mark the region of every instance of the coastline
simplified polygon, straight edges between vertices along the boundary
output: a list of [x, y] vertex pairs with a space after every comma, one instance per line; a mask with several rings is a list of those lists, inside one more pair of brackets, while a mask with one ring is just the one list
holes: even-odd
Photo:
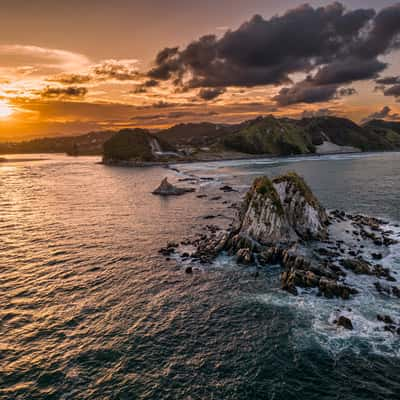
[[126, 161], [118, 161], [108, 162], [100, 161], [99, 164], [109, 166], [133, 168], [152, 167], [158, 167], [171, 168], [172, 165], [181, 165], [197, 163], [212, 162], [237, 161], [246, 160], [275, 159], [293, 159], [299, 157], [307, 158], [316, 157], [336, 156], [341, 155], [363, 155], [385, 153], [399, 153], [400, 150], [380, 151], [366, 151], [340, 152], [318, 153], [303, 153], [299, 154], [282, 156], [283, 155], [265, 154], [246, 154], [244, 153], [237, 157], [224, 157], [220, 158], [216, 157], [212, 158], [204, 158], [185, 160], [180, 160], [164, 162], [148, 162]]

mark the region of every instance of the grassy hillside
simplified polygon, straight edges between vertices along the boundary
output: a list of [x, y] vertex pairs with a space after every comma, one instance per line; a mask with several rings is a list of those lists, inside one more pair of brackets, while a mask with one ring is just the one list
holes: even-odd
[[110, 160], [118, 160], [127, 161], [132, 160], [146, 162], [155, 161], [159, 158], [153, 153], [152, 145], [158, 144], [161, 148], [162, 151], [175, 151], [173, 146], [154, 136], [147, 130], [143, 129], [123, 129], [118, 132], [110, 139], [104, 143], [104, 149], [103, 156], [105, 161]]
[[373, 128], [369, 126], [360, 126], [345, 118], [331, 117], [306, 118], [301, 120], [285, 119], [277, 119], [271, 116], [250, 121], [244, 125], [236, 132], [224, 138], [224, 143], [226, 147], [252, 154], [262, 154], [285, 155], [314, 153], [317, 147], [327, 141], [339, 146], [350, 146], [363, 151], [375, 151], [400, 149], [400, 134], [394, 129], [400, 129], [397, 125], [389, 125], [384, 128]]
[[315, 148], [309, 134], [294, 122], [288, 119], [277, 119], [272, 116], [265, 117], [250, 121], [237, 132], [228, 136], [224, 140], [225, 146], [232, 149], [252, 154], [273, 154], [278, 155], [305, 154], [314, 152]]
[[102, 154], [104, 142], [111, 138], [115, 133], [115, 131], [101, 131], [97, 132], [92, 132], [84, 135], [78, 136], [58, 137], [44, 138], [27, 141], [12, 143], [0, 143], [0, 154], [11, 154], [48, 153], [67, 153], [75, 155], [97, 155]]
[[372, 120], [365, 124], [364, 127], [366, 129], [373, 132], [383, 138], [393, 146], [400, 149], [400, 122], [394, 122], [382, 120]]
[[187, 145], [200, 147], [212, 145], [220, 141], [220, 139], [231, 133], [235, 126], [216, 124], [204, 122], [205, 123], [196, 123], [178, 124], [157, 133], [157, 137], [175, 146], [182, 146]]
[[377, 133], [356, 124], [350, 120], [344, 118], [332, 117], [319, 117], [300, 120], [299, 125], [309, 133], [315, 145], [322, 144], [325, 139], [339, 146], [350, 146], [358, 148], [363, 151], [389, 150], [393, 148], [393, 144]]

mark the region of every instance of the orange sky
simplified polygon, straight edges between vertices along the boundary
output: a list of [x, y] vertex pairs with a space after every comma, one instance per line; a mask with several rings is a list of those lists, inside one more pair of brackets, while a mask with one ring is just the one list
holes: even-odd
[[[234, 30], [257, 13], [267, 20], [275, 15], [281, 15], [303, 3], [295, 1], [208, 1], [200, 2], [175, 0], [167, 3], [159, 0], [147, 2], [120, 0], [112, 1], [98, 0], [58, 2], [43, 0], [32, 2], [4, 0], [2, 4], [0, 26], [0, 141], [15, 140], [50, 135], [78, 134], [93, 130], [112, 129], [137, 126], [152, 128], [160, 128], [176, 123], [192, 121], [236, 122], [271, 113], [280, 116], [300, 117], [304, 111], [328, 113], [349, 117], [358, 121], [386, 106], [390, 107], [391, 115], [400, 114], [399, 97], [385, 96], [383, 92], [375, 89], [376, 84], [373, 79], [352, 82], [350, 86], [356, 90], [356, 94], [319, 102], [278, 105], [274, 99], [284, 85], [226, 86], [218, 97], [206, 100], [199, 97], [201, 86], [182, 90], [170, 80], [160, 80], [155, 86], [145, 85], [149, 80], [145, 73], [153, 67], [156, 54], [165, 47], [179, 46], [183, 48], [206, 33], [221, 38], [228, 29]], [[400, 69], [400, 54], [398, 49], [379, 55], [379, 60], [389, 64], [379, 76], [394, 76]], [[394, 1], [370, 1], [344, 1], [347, 9], [371, 7], [377, 10], [398, 3]], [[304, 74], [296, 73], [289, 77], [295, 82], [304, 79]], [[312, 1], [313, 6], [331, 4], [325, 1]]]

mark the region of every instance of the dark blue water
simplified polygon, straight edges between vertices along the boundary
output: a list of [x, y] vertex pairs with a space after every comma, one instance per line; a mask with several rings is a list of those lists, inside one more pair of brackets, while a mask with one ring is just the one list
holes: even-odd
[[[9, 399], [365, 399], [400, 399], [400, 339], [387, 332], [377, 331], [376, 313], [383, 310], [400, 319], [399, 301], [382, 298], [371, 289], [372, 282], [365, 282], [365, 289], [351, 302], [325, 300], [308, 295], [294, 297], [279, 290], [279, 270], [263, 271], [257, 279], [251, 271], [234, 266], [229, 259], [219, 259], [215, 266], [197, 270], [188, 276], [180, 265], [159, 256], [158, 249], [169, 241], [189, 237], [206, 223], [201, 217], [210, 213], [231, 216], [222, 201], [236, 201], [235, 194], [227, 194], [219, 202], [196, 198], [196, 193], [173, 199], [163, 200], [150, 194], [164, 175], [176, 179], [182, 176], [160, 168], [138, 169], [111, 168], [96, 164], [93, 158], [72, 158], [50, 155], [46, 161], [0, 164], [0, 398]], [[266, 173], [272, 175], [290, 169], [302, 173], [326, 206], [382, 216], [395, 223], [399, 221], [400, 155], [388, 153], [353, 157], [346, 156], [309, 159], [193, 164], [179, 167], [186, 173], [212, 176], [232, 184], [243, 191], [254, 176]], [[355, 329], [350, 333], [336, 328], [331, 322], [337, 307], [350, 307]], [[202, 183], [201, 192], [218, 193], [219, 182]], [[396, 269], [400, 264], [396, 249], [383, 261]]]

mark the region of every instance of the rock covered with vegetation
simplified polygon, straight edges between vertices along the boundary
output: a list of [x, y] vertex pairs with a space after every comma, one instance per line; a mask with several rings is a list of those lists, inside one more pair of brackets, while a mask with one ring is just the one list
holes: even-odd
[[167, 161], [169, 159], [177, 156], [172, 146], [158, 138], [154, 136], [148, 131], [144, 129], [125, 129], [118, 132], [107, 141], [104, 143], [103, 162], [106, 164], [113, 164], [146, 163]]
[[327, 236], [327, 226], [328, 217], [325, 211], [301, 177], [294, 173], [288, 174], [271, 180], [266, 176], [255, 179], [252, 187], [247, 194], [241, 208], [232, 239], [233, 246], [247, 240], [254, 241], [262, 245], [276, 246], [293, 244], [303, 240], [322, 239]]
[[[224, 137], [224, 145], [229, 148], [251, 154], [264, 154], [283, 155], [306, 154], [332, 152], [377, 151], [400, 149], [400, 134], [399, 123], [388, 124], [383, 121], [371, 123], [361, 126], [348, 119], [330, 116], [307, 118], [300, 120], [285, 118], [276, 118], [272, 116], [254, 119], [241, 124], [235, 132]], [[333, 150], [327, 151], [330, 146]]]

